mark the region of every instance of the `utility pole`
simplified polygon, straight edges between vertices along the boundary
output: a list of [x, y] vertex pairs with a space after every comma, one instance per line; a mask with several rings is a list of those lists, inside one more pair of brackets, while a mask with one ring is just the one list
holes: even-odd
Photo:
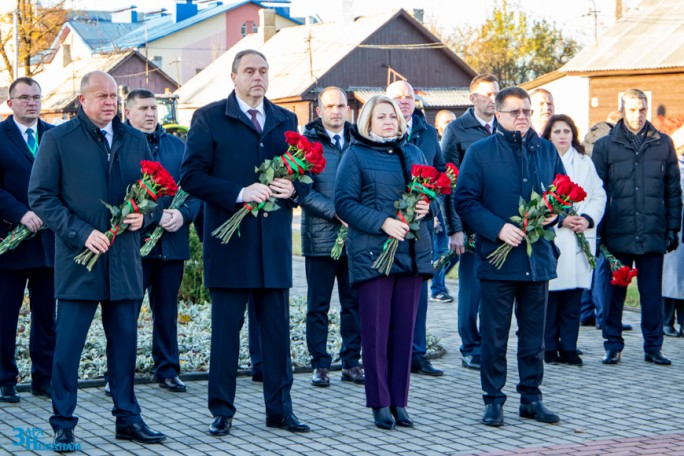
[[[595, 1], [591, 0], [593, 7], [594, 8], [589, 10], [588, 15], [593, 15], [594, 19], [594, 25], [595, 45], [596, 45], [598, 41], [598, 14], [601, 12], [597, 10]], [[621, 0], [617, 0], [618, 2]]]
[[[313, 63], [312, 39], [312, 33], [310, 29], [308, 32], [308, 37], [304, 40], [307, 42], [308, 48], [309, 61], [310, 71], [310, 80], [312, 81], [314, 80]], [[307, 23], [309, 19], [307, 17]]]
[[180, 69], [181, 57], [179, 56], [174, 60], [169, 63], [169, 65], [174, 64], [175, 64], [176, 68], [176, 73], [178, 86], [180, 89], [181, 84], [180, 73]]
[[15, 9], [13, 13], [13, 29], [14, 51], [14, 64], [13, 79], [16, 80], [19, 76], [19, 36], [18, 32], [19, 18], [19, 0], [17, 0], [16, 3]]

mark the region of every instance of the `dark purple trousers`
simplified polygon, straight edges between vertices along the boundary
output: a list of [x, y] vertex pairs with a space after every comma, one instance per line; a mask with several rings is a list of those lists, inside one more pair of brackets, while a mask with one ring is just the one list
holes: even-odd
[[359, 284], [359, 310], [361, 326], [362, 354], [365, 377], [366, 405], [373, 408], [394, 407], [406, 407], [408, 399], [413, 333], [422, 278], [418, 276], [392, 276], [382, 277]]

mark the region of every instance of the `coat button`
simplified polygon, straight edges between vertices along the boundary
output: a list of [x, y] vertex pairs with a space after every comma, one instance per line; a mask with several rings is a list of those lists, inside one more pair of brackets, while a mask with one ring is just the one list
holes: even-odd
[[523, 178], [522, 182], [523, 180], [523, 183], [525, 183], [529, 180], [527, 178]]
[[264, 212], [263, 217], [268, 217], [268, 212]]
[[531, 274], [528, 272], [525, 273], [527, 277], [528, 276]]
[[70, 239], [74, 239], [76, 236], [76, 232], [74, 231], [69, 231], [68, 236]]
[[264, 145], [263, 143], [262, 143], [260, 143], [260, 147], [262, 147], [263, 149]]

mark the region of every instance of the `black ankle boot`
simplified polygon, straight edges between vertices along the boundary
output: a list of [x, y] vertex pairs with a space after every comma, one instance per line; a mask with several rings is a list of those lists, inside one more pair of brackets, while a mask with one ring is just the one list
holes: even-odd
[[409, 415], [404, 407], [390, 407], [391, 414], [392, 414], [396, 421], [396, 425], [404, 427], [414, 427], [414, 424]]
[[395, 428], [395, 422], [390, 411], [390, 407], [385, 407], [381, 408], [373, 408], [373, 414], [375, 423], [377, 427], [390, 430]]

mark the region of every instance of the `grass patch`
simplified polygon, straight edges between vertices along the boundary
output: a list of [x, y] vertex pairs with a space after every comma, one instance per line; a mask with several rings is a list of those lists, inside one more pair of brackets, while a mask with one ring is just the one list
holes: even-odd
[[292, 234], [292, 252], [294, 256], [301, 256], [301, 232], [293, 229]]

